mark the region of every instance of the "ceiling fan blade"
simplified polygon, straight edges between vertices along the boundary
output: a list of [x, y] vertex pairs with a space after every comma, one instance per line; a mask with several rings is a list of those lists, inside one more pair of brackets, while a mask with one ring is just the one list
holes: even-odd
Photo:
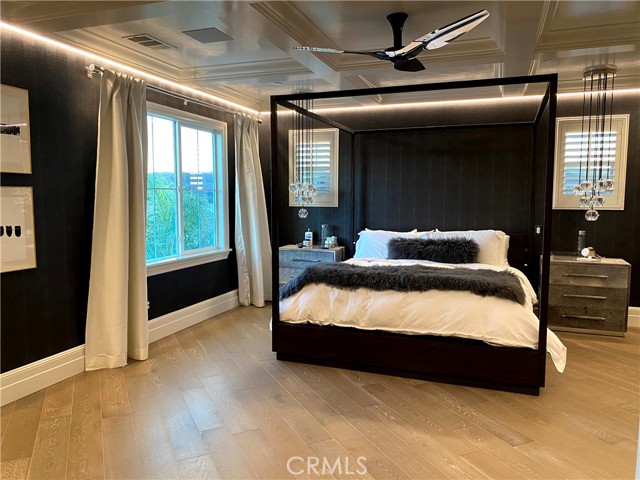
[[424, 65], [417, 59], [413, 58], [405, 61], [398, 61], [394, 62], [394, 68], [399, 71], [416, 72], [421, 71], [425, 69]]
[[474, 28], [485, 20], [489, 15], [488, 10], [482, 10], [436, 30], [415, 40], [415, 42], [421, 42], [426, 50], [432, 50], [445, 46], [465, 33]]
[[297, 46], [293, 47], [294, 50], [305, 51], [323, 53], [345, 53], [345, 51], [336, 49], [326, 48], [316, 47], [300, 46]]
[[383, 59], [387, 59], [385, 52], [371, 51], [358, 51], [342, 50], [327, 48], [317, 47], [297, 46], [293, 49], [295, 50], [312, 52], [323, 53], [340, 53], [364, 55], [371, 56], [375, 58]]

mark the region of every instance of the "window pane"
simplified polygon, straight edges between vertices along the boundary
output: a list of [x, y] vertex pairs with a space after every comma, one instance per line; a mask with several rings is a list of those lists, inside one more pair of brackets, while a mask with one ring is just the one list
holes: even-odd
[[147, 244], [147, 259], [149, 260], [178, 255], [177, 214], [177, 198], [176, 191], [172, 189], [153, 189], [149, 191], [148, 197], [151, 196], [152, 200], [148, 201], [147, 214], [147, 240], [153, 239], [153, 244]]
[[192, 189], [185, 189], [183, 192], [183, 213], [184, 245], [185, 251], [214, 247], [216, 238], [215, 196], [214, 192], [208, 192]]
[[214, 190], [214, 179], [213, 170], [214, 166], [213, 145], [213, 133], [184, 126], [181, 126], [181, 140], [182, 172], [183, 188], [190, 188], [202, 190]]
[[171, 188], [176, 186], [176, 174], [174, 124], [172, 120], [152, 115], [148, 115], [148, 133], [149, 137], [148, 146], [148, 188]]
[[213, 247], [217, 245], [216, 232], [216, 213], [215, 193], [210, 191], [208, 192], [199, 192], [200, 218], [200, 248]]

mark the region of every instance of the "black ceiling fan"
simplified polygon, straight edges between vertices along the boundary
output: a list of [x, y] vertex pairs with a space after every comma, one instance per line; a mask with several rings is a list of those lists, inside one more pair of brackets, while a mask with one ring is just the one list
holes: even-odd
[[436, 30], [417, 39], [404, 46], [402, 44], [402, 28], [409, 14], [402, 12], [391, 13], [387, 18], [392, 27], [394, 43], [392, 47], [379, 51], [355, 51], [303, 46], [293, 48], [298, 50], [322, 53], [343, 53], [365, 55], [392, 62], [396, 70], [415, 72], [424, 70], [424, 65], [415, 57], [424, 50], [431, 50], [443, 47], [475, 27], [487, 18], [490, 13], [486, 10], [482, 10]]

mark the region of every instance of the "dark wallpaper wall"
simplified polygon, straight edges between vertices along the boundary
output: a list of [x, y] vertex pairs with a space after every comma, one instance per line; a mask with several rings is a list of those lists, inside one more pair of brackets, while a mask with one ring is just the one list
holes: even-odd
[[[1, 83], [29, 90], [32, 175], [0, 174], [0, 181], [3, 186], [32, 186], [34, 193], [34, 211], [37, 264], [36, 269], [4, 273], [0, 276], [1, 315], [0, 334], [0, 368], [5, 372], [74, 347], [84, 343], [92, 232], [99, 91], [99, 80], [86, 78], [84, 67], [92, 61], [3, 31], [1, 39]], [[150, 277], [148, 281], [149, 298], [151, 305], [149, 316], [153, 318], [238, 288], [234, 252], [227, 260]], [[147, 98], [178, 108], [187, 109], [228, 122], [230, 226], [234, 217], [234, 150], [232, 117], [203, 107], [183, 106], [181, 101], [154, 96], [151, 92]], [[233, 243], [233, 230], [229, 236]]]

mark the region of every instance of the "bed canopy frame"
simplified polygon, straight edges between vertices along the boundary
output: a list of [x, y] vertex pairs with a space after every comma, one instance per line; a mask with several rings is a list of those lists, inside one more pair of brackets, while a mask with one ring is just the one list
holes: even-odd
[[[310, 324], [291, 324], [280, 321], [278, 303], [274, 299], [272, 323], [272, 348], [279, 360], [301, 362], [457, 384], [537, 395], [545, 383], [553, 176], [553, 168], [556, 116], [557, 74], [361, 89], [341, 91], [271, 96], [271, 227], [273, 286], [279, 285], [279, 254], [280, 238], [279, 209], [282, 205], [280, 191], [287, 185], [279, 185], [279, 169], [288, 164], [288, 159], [279, 146], [278, 108], [295, 112], [348, 134], [351, 142], [351, 232], [354, 242], [363, 226], [358, 220], [359, 206], [355, 197], [358, 160], [356, 140], [361, 135], [396, 133], [410, 133], [438, 129], [446, 131], [463, 128], [523, 127], [530, 129], [532, 137], [529, 219], [528, 232], [510, 232], [509, 264], [526, 272], [535, 285], [539, 275], [537, 313], [540, 321], [538, 349], [492, 346], [480, 341], [457, 338], [425, 335], [410, 335], [333, 326], [321, 326]], [[545, 88], [532, 120], [523, 122], [480, 123], [356, 129], [303, 108], [297, 102], [368, 96], [497, 87], [523, 85]]]

